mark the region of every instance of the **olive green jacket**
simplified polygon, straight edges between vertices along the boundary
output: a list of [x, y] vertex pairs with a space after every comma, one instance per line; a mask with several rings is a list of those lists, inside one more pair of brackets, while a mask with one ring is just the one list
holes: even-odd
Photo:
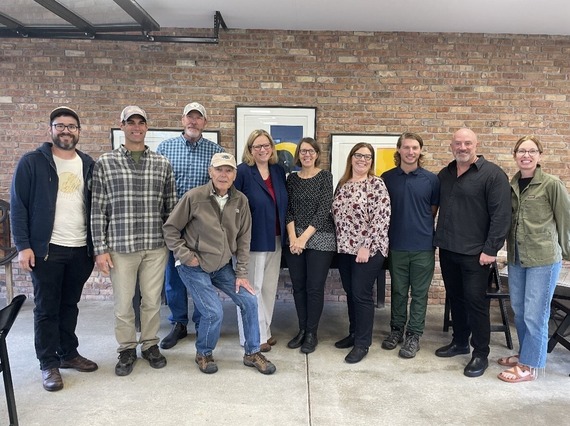
[[527, 187], [520, 194], [519, 185], [520, 171], [515, 174], [511, 181], [512, 214], [511, 227], [507, 240], [508, 258], [508, 263], [515, 263], [515, 244], [518, 245], [519, 256], [522, 267], [532, 267], [548, 265], [561, 261], [561, 259], [570, 260], [570, 199], [565, 186], [560, 179], [552, 175], [543, 172], [538, 164], [533, 178]]

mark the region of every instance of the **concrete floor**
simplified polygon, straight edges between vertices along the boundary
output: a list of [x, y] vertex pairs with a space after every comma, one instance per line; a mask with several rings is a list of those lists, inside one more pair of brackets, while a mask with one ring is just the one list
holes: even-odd
[[[340, 303], [326, 304], [319, 332], [320, 343], [316, 351], [308, 356], [286, 347], [286, 342], [297, 332], [295, 308], [291, 303], [276, 304], [273, 332], [279, 343], [266, 355], [278, 368], [273, 376], [265, 376], [242, 364], [242, 349], [238, 343], [235, 307], [227, 303], [222, 336], [214, 354], [220, 371], [213, 375], [202, 374], [194, 362], [194, 337], [190, 336], [168, 351], [163, 351], [169, 362], [165, 369], [153, 370], [144, 359], [139, 359], [132, 374], [126, 377], [115, 377], [114, 368], [117, 358], [113, 327], [113, 302], [81, 302], [78, 330], [81, 354], [98, 362], [99, 370], [90, 374], [62, 369], [65, 387], [62, 391], [51, 393], [43, 391], [40, 372], [33, 348], [33, 303], [27, 300], [8, 338], [20, 425], [26, 426], [41, 425], [212, 425], [366, 425], [370, 424], [411, 425], [464, 425], [567, 424], [570, 414], [570, 352], [559, 345], [549, 357], [546, 376], [534, 382], [515, 384], [504, 383], [495, 377], [503, 369], [495, 362], [497, 358], [512, 353], [505, 346], [504, 333], [493, 333], [489, 369], [481, 378], [466, 378], [462, 371], [470, 357], [465, 355], [447, 359], [434, 357], [434, 350], [449, 342], [452, 335], [441, 331], [443, 308], [439, 306], [429, 307], [426, 331], [421, 341], [421, 350], [413, 360], [398, 358], [397, 350], [387, 351], [380, 348], [380, 342], [388, 332], [389, 307], [376, 312], [373, 344], [367, 357], [360, 364], [350, 365], [342, 360], [348, 351], [334, 348], [333, 343], [347, 333], [346, 305]], [[170, 328], [167, 320], [168, 308], [163, 307], [160, 337], [166, 336]], [[8, 418], [4, 401], [0, 401], [0, 424], [7, 424]]]

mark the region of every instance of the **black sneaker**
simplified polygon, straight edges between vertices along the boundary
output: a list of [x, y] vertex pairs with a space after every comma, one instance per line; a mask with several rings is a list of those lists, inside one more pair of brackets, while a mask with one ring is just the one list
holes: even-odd
[[127, 349], [119, 352], [119, 361], [115, 367], [115, 374], [119, 376], [125, 376], [129, 375], [132, 371], [135, 363], [137, 359], [136, 349]]
[[151, 367], [157, 369], [162, 368], [166, 366], [167, 362], [166, 358], [161, 354], [159, 350], [158, 345], [153, 345], [148, 349], [141, 352], [142, 358], [148, 360]]
[[420, 337], [418, 334], [407, 332], [406, 335], [405, 341], [401, 348], [399, 352], [399, 356], [405, 358], [413, 358], [420, 349], [419, 341]]
[[403, 342], [403, 337], [404, 331], [397, 327], [392, 327], [390, 334], [385, 338], [381, 345], [382, 349], [392, 350], [396, 348], [397, 344]]

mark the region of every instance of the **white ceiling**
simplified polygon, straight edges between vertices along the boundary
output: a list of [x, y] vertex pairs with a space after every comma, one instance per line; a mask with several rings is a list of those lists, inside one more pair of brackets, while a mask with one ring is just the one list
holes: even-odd
[[570, 0], [564, 0], [357, 0], [212, 0], [200, 1], [178, 0], [136, 0], [162, 27], [195, 28], [212, 28], [214, 11], [220, 11], [227, 26], [231, 29], [337, 30], [344, 31], [375, 31], [492, 33], [570, 35]]

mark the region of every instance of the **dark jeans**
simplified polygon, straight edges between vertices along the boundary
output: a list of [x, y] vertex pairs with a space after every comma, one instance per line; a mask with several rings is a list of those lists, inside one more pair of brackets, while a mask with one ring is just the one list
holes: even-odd
[[79, 343], [75, 332], [79, 310], [77, 305], [80, 299], [84, 284], [89, 277], [94, 267], [93, 258], [88, 256], [87, 247], [66, 247], [50, 244], [47, 258], [35, 257], [35, 266], [31, 273], [33, 283], [35, 303], [34, 315], [35, 348], [41, 369], [58, 368], [61, 360], [67, 360], [75, 358], [78, 354], [77, 349]]
[[371, 344], [374, 318], [374, 310], [373, 289], [374, 283], [382, 268], [384, 261], [384, 256], [379, 252], [369, 259], [367, 263], [356, 263], [356, 256], [347, 254], [338, 254], [338, 267], [343, 287], [347, 295], [347, 300], [349, 320], [349, 332], [355, 336], [355, 346], [359, 346], [368, 348]]
[[317, 331], [324, 304], [324, 289], [330, 265], [335, 253], [331, 251], [322, 251], [310, 249], [304, 250], [300, 255], [292, 254], [288, 246], [284, 250], [288, 268], [292, 283], [293, 293], [299, 324], [299, 329], [312, 333], [316, 333]]
[[440, 249], [440, 264], [447, 295], [449, 299], [453, 326], [453, 340], [460, 345], [467, 345], [471, 334], [471, 344], [474, 348], [473, 355], [487, 357], [489, 353], [490, 331], [489, 301], [486, 297], [490, 270], [488, 265], [482, 267], [479, 263], [479, 255], [464, 255], [449, 251]]
[[[180, 277], [175, 265], [175, 260], [172, 252], [169, 253], [168, 263], [165, 272], [165, 292], [167, 303], [171, 312], [171, 314], [168, 319], [172, 324], [179, 323], [187, 325], [189, 321], [188, 314], [188, 295], [186, 287]], [[200, 321], [200, 314], [194, 303], [192, 319], [197, 331]]]

